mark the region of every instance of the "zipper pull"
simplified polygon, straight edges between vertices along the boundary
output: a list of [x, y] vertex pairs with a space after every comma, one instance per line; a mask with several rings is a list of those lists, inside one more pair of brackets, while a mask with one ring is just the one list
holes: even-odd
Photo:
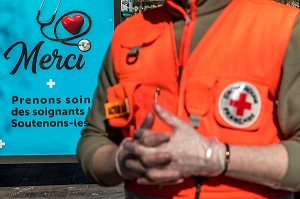
[[154, 96], [154, 103], [157, 103], [158, 102], [158, 98], [160, 94], [160, 88], [156, 88], [156, 90]]
[[190, 9], [187, 8], [186, 10], [187, 16], [186, 20], [185, 18], [185, 23], [188, 24], [190, 23], [191, 19], [191, 13]]

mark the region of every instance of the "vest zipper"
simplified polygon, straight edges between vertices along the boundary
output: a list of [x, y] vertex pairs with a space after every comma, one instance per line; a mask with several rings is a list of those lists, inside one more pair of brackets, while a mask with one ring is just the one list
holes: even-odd
[[[188, 59], [190, 54], [190, 46], [195, 25], [196, 19], [196, 1], [192, 0], [190, 9], [185, 9], [184, 19], [185, 21], [181, 38], [179, 56], [178, 76], [177, 78], [178, 82], [178, 95], [179, 95], [181, 87], [181, 79], [183, 70]], [[177, 106], [176, 114], [180, 116], [180, 109], [179, 107], [182, 102], [179, 99]]]
[[180, 52], [179, 56], [180, 66], [182, 66], [183, 67], [185, 63], [189, 56], [191, 39], [193, 30], [194, 30], [194, 23], [195, 23], [193, 18], [191, 15], [191, 11], [190, 9], [186, 9], [185, 22], [185, 24], [183, 28], [183, 31], [181, 39], [180, 48]]
[[185, 21], [186, 24], [189, 24], [191, 19], [191, 13], [190, 9], [186, 8], [188, 9], [186, 9], [187, 17]]
[[179, 62], [180, 62], [178, 75], [177, 79], [179, 83], [180, 83], [183, 67], [185, 60], [184, 61], [185, 57], [184, 59], [185, 54], [186, 42], [187, 32], [189, 28], [188, 26], [191, 20], [190, 9], [186, 9], [186, 14], [187, 14], [185, 18], [185, 24], [184, 26], [182, 35], [181, 40], [180, 49]]

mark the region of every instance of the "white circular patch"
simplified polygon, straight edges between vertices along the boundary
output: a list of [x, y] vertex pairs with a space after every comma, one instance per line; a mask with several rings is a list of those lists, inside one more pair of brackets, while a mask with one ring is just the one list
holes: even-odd
[[222, 92], [220, 96], [218, 104], [219, 112], [222, 117], [226, 122], [235, 127], [241, 128], [245, 128], [251, 126], [257, 119], [260, 113], [261, 107], [261, 98], [259, 93], [257, 89], [252, 84], [244, 82], [238, 82], [228, 85]]
[[80, 51], [85, 52], [89, 51], [91, 47], [91, 42], [89, 40], [83, 39], [78, 42], [78, 47]]

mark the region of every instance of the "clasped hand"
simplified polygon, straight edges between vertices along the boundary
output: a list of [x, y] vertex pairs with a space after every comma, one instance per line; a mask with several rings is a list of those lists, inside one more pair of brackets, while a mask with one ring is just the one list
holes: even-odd
[[168, 184], [181, 183], [186, 177], [195, 176], [216, 176], [223, 172], [224, 166], [224, 145], [214, 140], [203, 137], [192, 127], [187, 123], [168, 111], [158, 104], [154, 104], [154, 111], [160, 118], [164, 122], [171, 127], [172, 132], [154, 132], [150, 130], [153, 122], [153, 115], [149, 113], [140, 127], [135, 132], [134, 138], [126, 138], [120, 145], [116, 155], [116, 163], [119, 174], [126, 179], [137, 179], [138, 184]]

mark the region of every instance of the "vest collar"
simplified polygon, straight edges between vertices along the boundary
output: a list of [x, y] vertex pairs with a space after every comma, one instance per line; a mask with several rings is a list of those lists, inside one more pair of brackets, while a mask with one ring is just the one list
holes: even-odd
[[165, 2], [172, 16], [176, 19], [183, 19], [187, 20], [187, 18], [191, 19], [192, 20], [196, 18], [196, 16], [198, 16], [217, 11], [218, 10], [225, 8], [227, 5], [231, 0], [191, 0], [191, 2], [190, 7], [184, 8], [180, 5], [179, 6], [178, 1], [174, 0], [165, 0]]

